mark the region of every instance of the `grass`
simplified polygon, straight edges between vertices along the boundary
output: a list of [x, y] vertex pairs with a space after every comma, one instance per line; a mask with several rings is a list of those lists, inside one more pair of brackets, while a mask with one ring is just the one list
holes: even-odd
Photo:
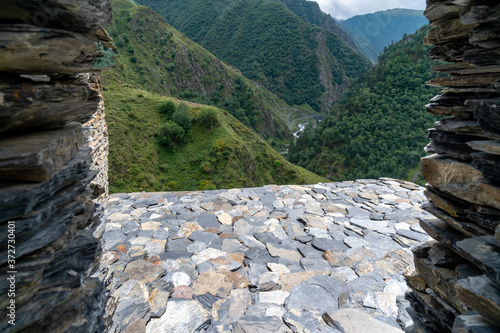
[[324, 182], [328, 180], [289, 163], [257, 135], [224, 110], [200, 104], [188, 103], [194, 116], [202, 108], [212, 108], [217, 111], [219, 125], [210, 130], [201, 124], [194, 123], [189, 133], [187, 142], [169, 150], [158, 144], [155, 136], [159, 127], [165, 120], [158, 110], [158, 105], [170, 100], [178, 104], [180, 100], [145, 91], [126, 84], [120, 84], [108, 76], [104, 83], [105, 88], [104, 95], [107, 111], [106, 115], [109, 131], [110, 148], [109, 163], [110, 189], [111, 193], [145, 191], [196, 190], [261, 186], [268, 184], [299, 184]]

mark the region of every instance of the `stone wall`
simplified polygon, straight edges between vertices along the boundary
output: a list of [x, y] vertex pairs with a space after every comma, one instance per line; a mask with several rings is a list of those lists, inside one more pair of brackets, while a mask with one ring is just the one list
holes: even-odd
[[101, 27], [111, 19], [111, 8], [108, 0], [11, 0], [2, 3], [0, 33], [0, 308], [0, 332], [101, 332], [105, 326], [102, 316], [107, 299], [103, 283], [91, 276], [96, 269], [101, 250], [100, 242], [92, 234], [100, 219], [107, 196], [107, 137], [98, 72], [112, 63], [113, 57], [111, 40]]
[[421, 220], [421, 227], [436, 240], [414, 249], [414, 256], [417, 275], [406, 277], [413, 291], [407, 294], [413, 308], [411, 312], [415, 325], [406, 332], [499, 332], [500, 316], [500, 105], [500, 7], [499, 1], [479, 0], [427, 0], [426, 16], [434, 27], [426, 39], [426, 43], [436, 47], [428, 53], [432, 59], [445, 62], [435, 66], [435, 70], [449, 75], [430, 81], [430, 85], [443, 88], [442, 94], [433, 98], [427, 108], [428, 113], [444, 117], [430, 131], [431, 142], [425, 150], [433, 155], [422, 159], [423, 174], [428, 183], [426, 193], [430, 202], [424, 208], [436, 218]]

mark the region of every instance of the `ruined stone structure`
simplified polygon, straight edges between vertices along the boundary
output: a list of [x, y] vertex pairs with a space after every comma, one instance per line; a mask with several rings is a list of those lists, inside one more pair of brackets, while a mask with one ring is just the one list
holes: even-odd
[[113, 55], [111, 41], [102, 28], [110, 19], [112, 11], [108, 0], [63, 1], [59, 0], [1, 0], [0, 51], [0, 228], [0, 332], [101, 332], [106, 325], [101, 317], [107, 300], [104, 284], [92, 275], [101, 251], [100, 241], [93, 236], [93, 230], [100, 221], [107, 195], [107, 135], [104, 120], [104, 109], [98, 72], [112, 63]]
[[434, 66], [436, 70], [450, 75], [430, 81], [432, 86], [443, 87], [442, 94], [432, 99], [426, 110], [432, 114], [444, 117], [430, 131], [431, 142], [425, 150], [433, 155], [422, 159], [423, 174], [428, 184], [426, 194], [430, 202], [424, 208], [437, 218], [421, 219], [421, 225], [435, 241], [414, 249], [417, 276], [409, 276], [408, 280], [413, 292], [406, 295], [412, 304], [415, 326], [406, 332], [498, 332], [500, 323], [500, 148], [500, 5], [498, 1], [478, 0], [428, 0], [425, 15], [434, 27], [427, 37], [426, 43], [437, 46], [430, 52], [430, 58], [447, 63]]

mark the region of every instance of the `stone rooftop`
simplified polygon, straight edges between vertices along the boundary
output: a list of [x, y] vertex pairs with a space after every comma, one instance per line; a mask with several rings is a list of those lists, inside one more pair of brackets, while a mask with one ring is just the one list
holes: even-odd
[[193, 192], [116, 194], [111, 196], [105, 216], [105, 221], [95, 234], [102, 238], [103, 253], [99, 275], [107, 284], [111, 294], [108, 309], [118, 304], [115, 312], [106, 314], [111, 321], [110, 332], [364, 332], [400, 332], [412, 322], [407, 313], [408, 303], [404, 298], [407, 287], [403, 274], [411, 275], [414, 270], [412, 248], [430, 239], [419, 226], [418, 219], [429, 215], [420, 208], [425, 199], [422, 188], [411, 183], [387, 178], [376, 180], [321, 184], [305, 186], [267, 186], [256, 188]]

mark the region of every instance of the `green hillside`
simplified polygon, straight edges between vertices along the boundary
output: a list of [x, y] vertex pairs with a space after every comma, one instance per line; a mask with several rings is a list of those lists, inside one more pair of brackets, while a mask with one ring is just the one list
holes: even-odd
[[[179, 100], [118, 83], [120, 73], [116, 70], [109, 73], [111, 84], [105, 85], [104, 97], [106, 105], [106, 115], [110, 141], [109, 164], [110, 189], [112, 193], [143, 191], [189, 190], [262, 186], [268, 184], [298, 184], [324, 182], [327, 180], [288, 162], [257, 135], [225, 111], [214, 107], [190, 103], [190, 111], [195, 120], [182, 141], [168, 147], [161, 144], [159, 135], [162, 125], [167, 122], [166, 116], [159, 111], [158, 106], [168, 101], [173, 101], [178, 104]], [[216, 113], [217, 124], [210, 128], [199, 119], [199, 113], [208, 109]]]
[[356, 78], [370, 67], [369, 61], [355, 50], [345, 44], [339, 36], [333, 32], [305, 22], [285, 6], [281, 1], [271, 0], [193, 0], [189, 1], [179, 0], [141, 0], [140, 3], [149, 6], [165, 16], [168, 22], [222, 60], [241, 70], [246, 77], [259, 83], [284, 100], [290, 105], [300, 105], [307, 104], [317, 111], [329, 112], [332, 104], [345, 88], [350, 79]]
[[361, 15], [355, 16], [344, 21], [339, 22], [341, 26], [353, 39], [358, 47], [372, 62], [376, 62], [380, 54], [384, 51], [384, 47], [389, 46], [392, 42], [396, 42], [402, 39], [405, 34], [411, 34], [424, 25], [428, 24], [428, 20], [423, 16], [423, 11], [406, 9], [390, 9], [392, 10], [381, 11], [371, 14]]
[[348, 34], [346, 34], [333, 18], [328, 14], [322, 12], [318, 3], [314, 1], [302, 0], [274, 0], [281, 2], [292, 12], [305, 22], [312, 24], [334, 33], [346, 44], [352, 48], [359, 51], [356, 45]]
[[[120, 75], [112, 77], [117, 81], [133, 85], [145, 90], [194, 102], [216, 106], [227, 110], [238, 119], [270, 142], [274, 141], [279, 142], [291, 137], [291, 131], [288, 127], [287, 116], [294, 111], [287, 103], [275, 96], [262, 86], [258, 87], [229, 66], [170, 26], [163, 17], [148, 7], [138, 6], [127, 0], [113, 0], [113, 22], [106, 28], [113, 38], [118, 50], [118, 59], [115, 71]], [[105, 82], [110, 76], [105, 74]]]
[[376, 178], [384, 176], [402, 179], [412, 176], [411, 170], [415, 169], [424, 153], [423, 148], [428, 143], [427, 131], [437, 119], [424, 111], [424, 103], [440, 92], [437, 88], [426, 87], [425, 82], [436, 76], [431, 67], [431, 63], [426, 55], [430, 47], [423, 46], [423, 40], [430, 28], [426, 27], [416, 33], [393, 45], [380, 57], [378, 65], [364, 75], [342, 96], [334, 107], [331, 114], [327, 117], [315, 128], [309, 127], [295, 143], [291, 145], [289, 152], [289, 160], [310, 170], [333, 180], [340, 180], [366, 178]]

